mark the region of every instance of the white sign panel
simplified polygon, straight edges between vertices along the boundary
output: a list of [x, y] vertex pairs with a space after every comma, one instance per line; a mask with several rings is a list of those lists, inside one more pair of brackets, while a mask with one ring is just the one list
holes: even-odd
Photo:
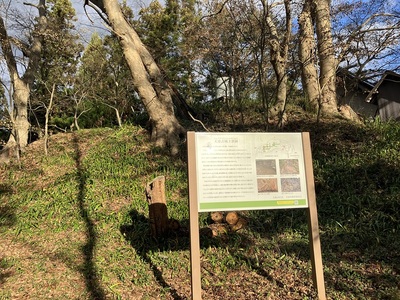
[[212, 211], [247, 210], [308, 207], [307, 190], [304, 162], [302, 138], [301, 133], [195, 133], [197, 182], [197, 191], [199, 212]]

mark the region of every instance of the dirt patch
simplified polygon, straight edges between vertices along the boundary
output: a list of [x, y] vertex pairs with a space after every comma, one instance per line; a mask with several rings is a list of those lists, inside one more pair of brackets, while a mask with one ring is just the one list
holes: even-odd
[[78, 271], [60, 259], [57, 259], [57, 249], [50, 250], [43, 248], [39, 245], [34, 247], [30, 245], [14, 241], [8, 237], [3, 235], [0, 239], [1, 266], [0, 270], [1, 282], [1, 287], [0, 298], [21, 299], [84, 299], [88, 296], [83, 275]]

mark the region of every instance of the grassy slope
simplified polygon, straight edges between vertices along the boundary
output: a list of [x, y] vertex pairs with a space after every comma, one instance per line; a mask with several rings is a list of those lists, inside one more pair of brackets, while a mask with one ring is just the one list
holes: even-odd
[[[0, 299], [187, 299], [190, 295], [189, 251], [186, 164], [185, 156], [173, 159], [156, 149], [150, 148], [145, 131], [134, 126], [118, 130], [109, 129], [85, 130], [74, 133], [56, 135], [51, 138], [49, 157], [44, 157], [42, 141], [32, 144], [22, 159], [21, 166], [0, 167]], [[286, 126], [285, 131], [311, 131], [314, 165], [327, 293], [330, 299], [400, 299], [400, 149], [400, 126], [376, 124], [361, 127], [337, 119], [316, 124], [312, 119], [301, 118]], [[305, 210], [281, 210], [245, 212], [249, 222], [245, 229], [219, 238], [201, 237], [203, 299], [313, 299], [315, 295], [312, 284]], [[144, 194], [144, 185], [158, 175], [166, 175], [169, 216], [181, 221], [182, 229], [164, 240], [156, 241], [149, 237], [148, 210]], [[206, 226], [208, 214], [200, 214], [200, 225]], [[239, 130], [235, 126], [228, 128], [226, 122], [223, 130]], [[259, 125], [250, 123], [249, 128], [255, 130]]]

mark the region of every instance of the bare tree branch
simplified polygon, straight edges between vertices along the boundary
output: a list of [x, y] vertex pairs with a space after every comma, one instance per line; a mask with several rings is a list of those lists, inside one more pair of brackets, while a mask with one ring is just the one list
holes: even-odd
[[220, 8], [217, 12], [201, 17], [200, 20], [201, 22], [204, 19], [210, 18], [215, 16], [221, 13], [223, 10], [225, 6], [230, 0], [225, 0], [222, 4]]

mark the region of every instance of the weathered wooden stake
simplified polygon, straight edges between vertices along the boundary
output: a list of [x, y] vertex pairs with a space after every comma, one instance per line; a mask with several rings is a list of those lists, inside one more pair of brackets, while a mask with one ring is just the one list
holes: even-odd
[[149, 206], [149, 216], [151, 231], [153, 237], [158, 237], [163, 235], [167, 233], [168, 227], [168, 215], [166, 202], [165, 189], [165, 176], [159, 176], [146, 185], [146, 198], [148, 202]]

